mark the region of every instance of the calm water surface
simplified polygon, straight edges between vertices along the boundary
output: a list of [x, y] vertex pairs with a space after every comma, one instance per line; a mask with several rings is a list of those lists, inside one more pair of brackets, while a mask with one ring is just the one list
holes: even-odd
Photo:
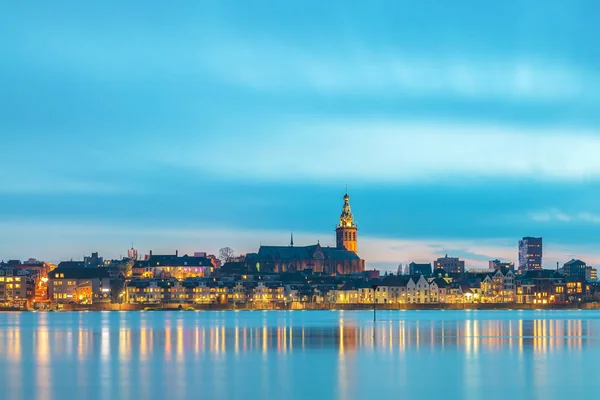
[[567, 399], [599, 398], [600, 380], [600, 311], [380, 311], [374, 325], [370, 311], [300, 311], [206, 312], [104, 312], [0, 313], [0, 399], [218, 399], [367, 399], [379, 396], [413, 399]]

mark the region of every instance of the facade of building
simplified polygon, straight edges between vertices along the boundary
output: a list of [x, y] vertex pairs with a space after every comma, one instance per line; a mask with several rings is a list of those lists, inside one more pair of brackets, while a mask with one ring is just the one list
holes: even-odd
[[18, 307], [23, 308], [32, 306], [35, 299], [35, 282], [28, 270], [20, 268], [14, 268], [10, 266], [0, 268], [0, 306], [9, 307]]
[[518, 247], [519, 253], [519, 271], [542, 270], [542, 238], [530, 237], [524, 237], [519, 243]]
[[311, 270], [315, 273], [321, 273], [330, 275], [349, 274], [365, 271], [365, 262], [357, 254], [357, 228], [350, 209], [348, 193], [344, 197], [344, 203], [339, 222], [336, 228], [336, 247], [322, 246], [318, 243], [310, 246], [295, 246], [292, 237], [289, 246], [260, 246], [258, 253], [247, 253], [244, 261], [260, 272], [269, 272], [278, 273]]
[[188, 278], [206, 277], [214, 270], [214, 266], [210, 259], [206, 257], [191, 257], [187, 255], [179, 257], [177, 250], [175, 255], [153, 255], [152, 250], [146, 259], [136, 261], [132, 269], [132, 277], [137, 278], [174, 278], [181, 280]]
[[111, 287], [110, 276], [107, 268], [64, 268], [59, 267], [49, 274], [49, 297], [51, 301], [59, 303], [69, 303], [92, 304], [98, 302], [107, 302], [111, 300]]
[[586, 268], [586, 279], [591, 282], [597, 282], [598, 280], [597, 269], [589, 266], [587, 267]]
[[459, 274], [464, 274], [465, 270], [465, 262], [456, 257], [449, 257], [446, 253], [445, 257], [441, 257], [437, 259], [434, 263], [435, 269], [443, 269], [446, 273]]

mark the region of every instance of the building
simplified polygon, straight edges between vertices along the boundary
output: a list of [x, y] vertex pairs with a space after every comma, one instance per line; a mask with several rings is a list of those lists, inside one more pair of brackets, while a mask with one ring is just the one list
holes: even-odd
[[519, 241], [519, 245], [518, 249], [519, 253], [519, 271], [540, 270], [542, 269], [542, 238], [530, 237], [523, 237], [523, 239]]
[[457, 274], [464, 274], [465, 270], [465, 262], [456, 257], [450, 257], [449, 258], [447, 254], [443, 257], [441, 257], [434, 261], [434, 265], [436, 269], [443, 269], [446, 273]]
[[111, 286], [109, 273], [107, 268], [72, 268], [60, 267], [49, 273], [49, 296], [51, 301], [59, 303], [70, 303], [91, 304], [97, 302], [111, 301]]
[[138, 258], [138, 250], [136, 249], [132, 246], [128, 251], [128, 258], [132, 260], [137, 260]]
[[539, 269], [526, 271], [516, 282], [517, 302], [520, 303], [546, 304], [551, 303], [562, 303], [567, 301], [565, 277], [556, 271]]
[[589, 266], [587, 267], [586, 268], [586, 280], [587, 280], [591, 282], [598, 282], [597, 269]]
[[215, 269], [210, 259], [206, 257], [193, 257], [186, 255], [180, 257], [177, 250], [175, 255], [154, 255], [151, 250], [145, 260], [140, 260], [136, 261], [132, 269], [132, 277], [139, 278], [174, 278], [181, 280], [188, 278], [203, 277], [207, 276]]
[[28, 270], [20, 268], [12, 267], [19, 264], [0, 266], [0, 306], [25, 308], [33, 306], [35, 294], [35, 282]]
[[85, 256], [84, 259], [85, 267], [90, 268], [96, 268], [102, 266], [103, 266], [104, 262], [103, 257], [99, 257], [98, 252], [96, 252], [91, 254], [91, 256]]
[[562, 273], [567, 277], [571, 277], [586, 278], [587, 274], [587, 267], [586, 263], [580, 260], [571, 259], [571, 260], [565, 263], [562, 268]]
[[492, 270], [509, 269], [513, 269], [514, 271], [514, 263], [512, 262], [503, 262], [498, 259], [494, 259], [496, 260], [490, 260], [489, 263], [489, 269]]
[[339, 249], [344, 249], [357, 253], [357, 231], [358, 229], [354, 221], [349, 202], [349, 196], [347, 192], [343, 197], [344, 203], [339, 223], [336, 227], [336, 247]]
[[176, 279], [134, 279], [126, 283], [125, 296], [124, 301], [128, 303], [148, 303], [150, 304], [165, 303], [171, 302], [174, 297], [174, 290], [173, 290], [177, 283]]
[[357, 254], [357, 228], [350, 209], [349, 196], [346, 192], [344, 196], [344, 203], [339, 223], [336, 227], [336, 247], [322, 246], [318, 243], [310, 246], [295, 246], [292, 235], [289, 246], [260, 246], [258, 253], [246, 253], [245, 262], [255, 267], [258, 272], [271, 272], [278, 273], [311, 270], [315, 273], [322, 273], [330, 275], [349, 274], [365, 271], [365, 262]]
[[432, 273], [432, 267], [430, 263], [424, 264], [420, 264], [413, 262], [412, 261], [409, 265], [409, 275], [413, 276], [414, 275], [423, 275], [427, 277], [431, 275]]

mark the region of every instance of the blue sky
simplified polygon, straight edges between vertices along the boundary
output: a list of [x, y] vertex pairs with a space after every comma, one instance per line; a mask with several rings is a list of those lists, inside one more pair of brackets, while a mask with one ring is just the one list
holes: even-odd
[[370, 267], [395, 269], [399, 262], [428, 261], [446, 253], [466, 258], [468, 267], [485, 267], [489, 258], [499, 257], [515, 261], [517, 240], [526, 235], [545, 237], [546, 268], [575, 257], [596, 265], [600, 262], [600, 73], [600, 5], [595, 1], [507, 1], [501, 2], [457, 1], [445, 7], [436, 1], [395, 1], [365, 2], [189, 1], [174, 6], [163, 2], [39, 2], [35, 5], [14, 1], [0, 4], [0, 149], [0, 259], [33, 257], [56, 261], [99, 251], [107, 257], [119, 257], [133, 241], [142, 252], [209, 251], [228, 245], [240, 253], [255, 251], [260, 244], [286, 244], [293, 230], [297, 244], [332, 243], [345, 185], [349, 185], [352, 206], [360, 229], [359, 251]]

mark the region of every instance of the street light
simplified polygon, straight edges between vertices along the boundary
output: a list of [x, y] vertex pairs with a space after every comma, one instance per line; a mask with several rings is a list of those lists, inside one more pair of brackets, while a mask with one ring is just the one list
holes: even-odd
[[373, 320], [375, 323], [376, 319], [376, 292], [375, 294], [377, 287], [378, 289], [378, 285], [374, 285], [376, 284], [372, 285], [373, 293], [373, 304], [374, 318]]

